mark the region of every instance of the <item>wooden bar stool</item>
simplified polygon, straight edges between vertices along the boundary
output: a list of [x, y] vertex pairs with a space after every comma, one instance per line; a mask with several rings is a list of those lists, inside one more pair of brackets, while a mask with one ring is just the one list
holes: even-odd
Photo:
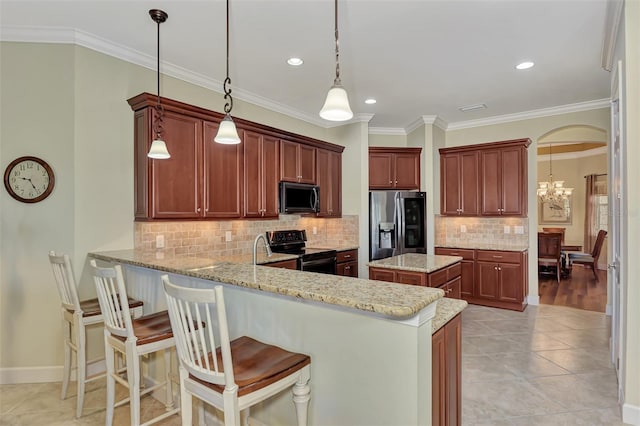
[[[67, 254], [58, 255], [53, 251], [49, 251], [49, 259], [60, 299], [63, 323], [64, 345], [65, 356], [61, 399], [66, 398], [71, 372], [72, 352], [76, 353], [77, 392], [77, 402], [76, 417], [81, 417], [83, 408], [85, 384], [103, 377], [104, 373], [87, 378], [86, 341], [86, 326], [102, 323], [103, 319], [97, 298], [80, 301], [77, 294], [77, 288], [69, 256]], [[143, 315], [143, 302], [128, 298], [128, 305], [133, 316], [138, 317]]]
[[[181, 287], [171, 284], [167, 274], [162, 277], [179, 359], [182, 418], [182, 426], [192, 425], [192, 395], [224, 412], [224, 425], [229, 426], [240, 426], [240, 411], [244, 414], [244, 424], [248, 424], [248, 409], [285, 389], [292, 387], [298, 426], [307, 425], [307, 410], [310, 397], [310, 356], [302, 354], [289, 352], [276, 346], [265, 344], [246, 336], [230, 341], [222, 286], [217, 286], [213, 289], [196, 289]], [[200, 408], [200, 425], [204, 422], [204, 409]], [[195, 331], [194, 325], [203, 322], [205, 326]]]
[[[148, 425], [159, 421], [179, 412], [180, 408], [173, 408], [173, 398], [170, 377], [170, 351], [175, 345], [167, 310], [151, 314], [135, 319], [131, 318], [130, 311], [125, 301], [127, 297], [121, 266], [103, 268], [97, 266], [95, 260], [91, 260], [92, 275], [95, 281], [101, 311], [104, 318], [105, 352], [107, 371], [107, 404], [106, 425], [113, 425], [114, 407], [130, 402], [130, 425], [140, 426], [140, 397], [164, 386], [166, 390], [166, 412], [144, 423]], [[140, 357], [163, 350], [166, 376], [164, 381], [141, 391]], [[124, 354], [126, 362], [126, 380], [115, 369], [115, 352]], [[115, 385], [116, 381], [129, 389], [129, 397], [115, 403]]]

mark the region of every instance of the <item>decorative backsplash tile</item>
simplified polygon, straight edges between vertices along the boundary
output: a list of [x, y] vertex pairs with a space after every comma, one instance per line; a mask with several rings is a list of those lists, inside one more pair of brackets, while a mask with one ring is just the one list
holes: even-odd
[[[267, 220], [200, 221], [164, 222], [134, 222], [134, 245], [136, 249], [151, 250], [156, 250], [156, 241], [158, 236], [163, 236], [165, 246], [162, 250], [176, 254], [196, 254], [214, 251], [221, 256], [251, 254], [255, 237], [268, 231], [294, 229], [305, 229], [307, 234], [307, 247], [327, 247], [358, 246], [358, 215], [330, 219], [308, 218], [297, 215], [282, 215], [279, 219]], [[231, 241], [225, 241], [227, 231], [231, 232]], [[316, 234], [312, 233], [315, 226]]]
[[[529, 235], [528, 219], [511, 217], [507, 218], [456, 217], [442, 216], [435, 216], [435, 245], [445, 245], [454, 246], [458, 243], [464, 244], [485, 243], [492, 243], [508, 245], [528, 245]], [[521, 229], [517, 227], [522, 227], [522, 233], [515, 233]], [[506, 226], [509, 232], [505, 233]]]

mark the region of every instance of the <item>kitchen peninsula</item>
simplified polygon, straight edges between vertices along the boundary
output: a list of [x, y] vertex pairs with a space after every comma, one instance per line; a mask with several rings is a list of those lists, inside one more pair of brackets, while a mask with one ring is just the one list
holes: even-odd
[[[176, 284], [203, 288], [219, 284], [224, 286], [231, 337], [246, 335], [295, 351], [309, 354], [312, 358], [310, 424], [334, 425], [355, 424], [383, 425], [412, 424], [431, 424], [432, 374], [432, 344], [433, 323], [442, 324], [459, 312], [464, 306], [441, 310], [439, 319], [435, 319], [437, 302], [445, 293], [438, 289], [283, 269], [250, 264], [243, 258], [175, 255], [166, 257], [162, 251], [123, 250], [88, 254], [104, 262], [123, 264], [129, 295], [145, 301], [145, 313], [165, 309], [164, 296], [161, 289], [160, 276], [167, 272]], [[252, 416], [267, 424], [295, 424], [289, 393], [284, 394], [252, 412]], [[259, 256], [258, 263], [270, 260]]]

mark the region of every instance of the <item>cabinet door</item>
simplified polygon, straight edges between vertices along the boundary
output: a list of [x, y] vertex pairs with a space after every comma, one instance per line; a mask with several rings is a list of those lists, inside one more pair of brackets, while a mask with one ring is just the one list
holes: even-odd
[[260, 169], [262, 174], [260, 183], [262, 194], [262, 217], [269, 218], [277, 218], [279, 211], [279, 197], [278, 193], [279, 175], [279, 140], [268, 136], [263, 136], [261, 146], [261, 167]]
[[341, 217], [342, 211], [342, 154], [335, 152], [329, 152], [330, 186], [330, 197], [329, 195], [330, 209], [329, 213], [333, 217]]
[[462, 323], [460, 313], [444, 326], [445, 339], [446, 369], [446, 420], [445, 424], [452, 426], [461, 425], [461, 338], [462, 332], [461, 327]]
[[431, 424], [434, 426], [446, 426], [446, 378], [447, 380], [446, 362], [445, 329], [446, 325], [432, 335], [432, 420]]
[[337, 264], [337, 275], [354, 277], [358, 277], [358, 261], [353, 261], [349, 262], [341, 263]]
[[395, 176], [394, 179], [394, 188], [398, 189], [415, 190], [420, 190], [420, 159], [419, 155], [411, 153], [412, 154], [394, 154], [394, 158], [393, 171]]
[[298, 155], [297, 157], [299, 181], [301, 183], [316, 184], [316, 148], [300, 144], [298, 144]]
[[457, 299], [461, 299], [461, 277], [457, 277], [446, 284], [445, 297], [450, 298]]
[[292, 260], [287, 260], [275, 262], [264, 264], [264, 266], [274, 267], [279, 268], [295, 270], [297, 269], [297, 261], [294, 259], [290, 259]]
[[369, 279], [374, 280], [393, 282], [395, 282], [395, 272], [387, 269], [381, 269], [369, 267]]
[[498, 300], [508, 302], [522, 302], [523, 298], [521, 293], [522, 285], [522, 270], [520, 265], [514, 264], [506, 264], [502, 263], [498, 265], [499, 271], [498, 293], [497, 296]]
[[281, 140], [280, 143], [280, 180], [291, 182], [299, 182], [298, 159], [298, 151], [299, 143]]
[[262, 178], [261, 171], [262, 165], [261, 150], [262, 136], [254, 132], [244, 131], [243, 136], [244, 156], [243, 154], [244, 177], [244, 209], [243, 213], [244, 217], [262, 217], [263, 202], [261, 182]]
[[526, 165], [523, 164], [523, 158], [524, 149], [520, 147], [515, 147], [511, 148], [506, 148], [501, 150], [501, 169], [502, 173], [501, 180], [502, 195], [501, 206], [501, 214], [515, 216], [526, 215], [525, 187], [526, 175]]
[[405, 271], [396, 271], [395, 282], [404, 284], [415, 285], [422, 285], [422, 286], [426, 285], [426, 274], [422, 273]]
[[442, 155], [440, 160], [441, 170], [441, 214], [446, 215], [460, 215], [460, 196], [461, 192], [460, 171], [460, 154], [455, 154], [446, 154]]
[[[242, 154], [243, 148], [242, 144], [231, 145], [221, 144], [213, 142], [219, 126], [217, 123], [204, 122], [204, 140], [203, 144], [204, 158], [204, 217], [213, 218], [241, 218], [242, 166]], [[242, 140], [242, 131], [239, 132]]]
[[475, 267], [475, 262], [472, 260], [462, 260], [461, 263], [462, 268], [461, 281], [460, 288], [461, 298], [470, 297], [474, 296]]
[[172, 157], [168, 160], [151, 160], [151, 175], [152, 217], [156, 219], [194, 219], [202, 216], [202, 207], [201, 192], [202, 120], [170, 112], [166, 112], [163, 119], [164, 129], [163, 138]]
[[501, 160], [500, 149], [481, 151], [481, 169], [480, 173], [481, 187], [481, 215], [497, 216], [501, 214], [502, 202], [502, 183], [501, 168], [502, 164]]
[[332, 196], [332, 190], [330, 158], [330, 151], [318, 149], [317, 152], [317, 185], [319, 186], [320, 198], [320, 210], [317, 215], [321, 217], [326, 217], [330, 216]]
[[460, 215], [477, 216], [479, 211], [478, 209], [480, 188], [479, 183], [479, 161], [477, 152], [466, 152], [460, 154], [460, 210]]
[[389, 189], [393, 188], [392, 163], [392, 155], [388, 153], [369, 153], [369, 189]]
[[477, 288], [477, 297], [496, 300], [498, 296], [498, 264], [493, 262], [476, 261], [477, 271], [476, 269]]

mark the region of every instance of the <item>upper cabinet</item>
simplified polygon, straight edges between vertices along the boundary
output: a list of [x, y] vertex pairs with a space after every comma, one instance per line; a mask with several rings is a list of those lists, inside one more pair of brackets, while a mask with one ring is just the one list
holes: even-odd
[[318, 217], [341, 217], [341, 211], [342, 163], [341, 158], [343, 154], [323, 149], [317, 149], [317, 183], [320, 188], [320, 210], [317, 214]]
[[490, 216], [516, 216], [527, 217], [527, 148], [531, 142], [528, 138], [507, 141], [440, 149], [440, 161], [441, 215]]
[[395, 189], [416, 190], [420, 190], [420, 158], [421, 148], [398, 148], [376, 147], [369, 147], [369, 189]]
[[[154, 138], [153, 127], [157, 97], [146, 92], [127, 100], [134, 112], [134, 195], [136, 220], [177, 220], [255, 218], [272, 218], [278, 216], [278, 181], [283, 180], [315, 184], [317, 179], [324, 180], [319, 192], [325, 196], [323, 217], [341, 216], [341, 155], [344, 147], [287, 132], [233, 117], [242, 143], [237, 145], [226, 145], [212, 142], [224, 115], [169, 99], [162, 98], [164, 111], [163, 126], [163, 138], [172, 157], [165, 160], [152, 160], [146, 156]], [[328, 162], [321, 172], [316, 169], [316, 151], [323, 151], [322, 162]]]
[[316, 148], [298, 143], [284, 140], [280, 142], [280, 180], [290, 182], [316, 184]]

